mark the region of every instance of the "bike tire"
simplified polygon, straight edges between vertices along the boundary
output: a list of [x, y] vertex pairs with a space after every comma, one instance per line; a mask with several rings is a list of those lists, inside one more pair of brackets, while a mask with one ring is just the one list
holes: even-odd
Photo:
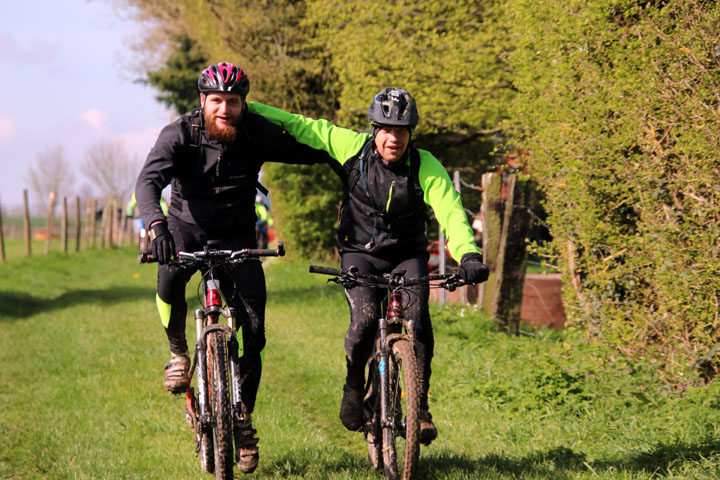
[[227, 345], [224, 334], [219, 332], [212, 332], [207, 335], [208, 346], [212, 354], [212, 365], [208, 365], [210, 401], [214, 420], [212, 428], [213, 434], [212, 438], [214, 450], [214, 469], [217, 480], [233, 480], [233, 446], [232, 423], [228, 377], [228, 362]]
[[389, 383], [388, 398], [390, 403], [388, 411], [395, 412], [393, 426], [383, 426], [382, 440], [383, 444], [382, 448], [385, 477], [391, 480], [410, 480], [416, 477], [419, 459], [419, 390], [416, 360], [412, 346], [409, 341], [400, 339], [394, 342], [388, 359], [388, 373]]
[[377, 371], [377, 362], [373, 359], [368, 362], [368, 379], [365, 390], [364, 413], [364, 421], [363, 432], [368, 452], [368, 459], [373, 469], [379, 471], [383, 471], [382, 440], [382, 430], [380, 426], [379, 413], [380, 409], [379, 404], [379, 377]]

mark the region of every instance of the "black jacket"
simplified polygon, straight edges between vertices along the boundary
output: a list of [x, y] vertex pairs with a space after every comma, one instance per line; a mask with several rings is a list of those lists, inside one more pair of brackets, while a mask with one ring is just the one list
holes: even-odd
[[264, 162], [278, 162], [294, 164], [312, 164], [330, 161], [326, 153], [300, 144], [291, 136], [259, 115], [245, 113], [239, 129], [237, 141], [229, 145], [223, 145], [208, 139], [203, 129], [193, 131], [192, 125], [200, 125], [201, 109], [196, 109], [192, 114], [183, 116], [162, 130], [140, 173], [135, 188], [138, 208], [146, 226], [165, 218], [160, 208], [159, 199], [162, 191], [168, 184], [172, 184], [169, 216], [197, 226], [204, 231], [216, 234], [230, 235], [254, 231], [256, 219], [254, 204], [259, 171]]
[[372, 138], [370, 138], [358, 155], [346, 161], [339, 172], [344, 181], [344, 196], [338, 236], [340, 252], [363, 252], [384, 256], [426, 254], [428, 214], [418, 176], [420, 160], [418, 151], [411, 144], [408, 149], [408, 158], [386, 166], [379, 155], [372, 146]]

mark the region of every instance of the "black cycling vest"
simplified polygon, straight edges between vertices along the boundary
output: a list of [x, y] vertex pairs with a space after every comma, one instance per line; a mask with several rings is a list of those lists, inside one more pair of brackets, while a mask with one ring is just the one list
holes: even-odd
[[238, 139], [230, 145], [224, 145], [207, 139], [201, 121], [202, 111], [198, 108], [189, 115], [185, 115], [163, 129], [149, 154], [137, 180], [135, 191], [139, 209], [146, 224], [165, 219], [157, 204], [163, 187], [170, 184], [173, 191], [168, 216], [179, 219], [219, 238], [254, 233], [256, 219], [254, 204], [259, 171], [264, 162], [303, 164], [327, 163], [331, 160], [327, 153], [298, 143], [292, 136], [260, 115], [245, 114], [239, 126]]
[[423, 192], [419, 182], [419, 173], [420, 161], [419, 152], [413, 146], [409, 146], [409, 161], [398, 161], [399, 164], [385, 165], [372, 147], [372, 139], [369, 139], [359, 154], [345, 162], [343, 169], [344, 196], [338, 238], [340, 252], [365, 252], [380, 256], [410, 255], [427, 252], [427, 227], [428, 215]]
[[225, 231], [254, 229], [255, 219], [254, 205], [255, 189], [261, 162], [255, 161], [258, 157], [254, 143], [250, 140], [242, 122], [238, 135], [239, 139], [230, 146], [208, 141], [203, 129], [199, 127], [202, 116], [202, 109], [195, 109], [186, 122], [182, 122], [184, 141], [178, 156], [180, 160], [177, 165], [176, 175], [171, 182], [172, 193], [169, 214], [187, 222], [196, 224], [205, 230]]

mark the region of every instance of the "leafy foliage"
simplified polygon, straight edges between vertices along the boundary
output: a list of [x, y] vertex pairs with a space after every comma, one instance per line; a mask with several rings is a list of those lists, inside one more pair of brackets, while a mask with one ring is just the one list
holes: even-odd
[[[316, 118], [326, 118], [344, 127], [367, 129], [367, 108], [373, 95], [382, 88], [391, 85], [407, 88], [420, 103], [421, 123], [414, 140], [419, 147], [429, 149], [450, 168], [461, 169], [469, 181], [479, 185], [479, 174], [486, 169], [497, 141], [497, 122], [506, 116], [506, 104], [512, 96], [509, 71], [502, 59], [507, 45], [505, 29], [497, 24], [498, 2], [486, 2], [482, 5], [466, 0], [449, 4], [436, 0], [413, 2], [320, 2], [273, 1], [115, 0], [137, 8], [140, 17], [151, 19], [168, 38], [188, 38], [189, 44], [175, 43], [165, 67], [151, 78], [159, 88], [167, 90], [163, 97], [183, 110], [186, 95], [192, 105], [196, 102], [194, 92], [180, 93], [180, 72], [187, 71], [189, 84], [194, 85], [187, 47], [192, 44], [210, 62], [229, 60], [248, 70], [251, 81], [250, 98]], [[335, 245], [333, 228], [341, 192], [336, 177], [328, 170], [267, 165], [265, 179], [272, 192], [274, 215], [286, 221], [277, 224], [286, 240], [307, 255], [328, 255]], [[479, 194], [470, 199], [473, 210], [479, 210]], [[157, 47], [151, 42], [145, 48]]]
[[496, 2], [479, 2], [468, 0], [445, 2], [440, 0], [379, 2], [369, 2], [361, 0], [309, 0], [308, 5], [308, 19], [317, 30], [317, 37], [324, 45], [331, 65], [338, 75], [340, 109], [337, 114], [343, 123], [354, 128], [366, 128], [368, 106], [373, 96], [382, 88], [393, 86], [407, 89], [418, 102], [421, 119], [418, 130], [421, 134], [450, 132], [474, 134], [484, 129], [496, 129], [500, 119], [505, 117], [508, 100], [512, 97], [510, 71], [500, 59], [508, 48], [507, 35], [498, 17]]
[[173, 47], [165, 63], [161, 69], [154, 70], [147, 72], [147, 78], [144, 82], [153, 86], [159, 90], [157, 99], [166, 105], [175, 108], [179, 114], [189, 113], [199, 105], [199, 96], [197, 86], [198, 74], [208, 63], [198, 44], [184, 36], [179, 38], [173, 43]]
[[529, 165], [546, 193], [549, 219], [555, 239], [554, 252], [567, 280], [568, 309], [571, 319], [631, 356], [652, 358], [661, 364], [667, 379], [676, 379], [701, 353], [720, 341], [718, 310], [720, 299], [720, 190], [716, 182], [720, 173], [718, 153], [720, 70], [719, 32], [720, 8], [715, 2], [688, 0], [653, 2], [606, 0], [593, 2], [553, 1], [540, 4], [521, 0], [508, 3], [508, 14], [518, 26], [513, 32], [517, 48], [511, 59], [519, 92], [513, 110], [514, 141], [531, 151]]

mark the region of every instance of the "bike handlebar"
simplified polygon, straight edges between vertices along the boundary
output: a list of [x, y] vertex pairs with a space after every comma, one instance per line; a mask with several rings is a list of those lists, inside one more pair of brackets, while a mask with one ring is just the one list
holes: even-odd
[[343, 275], [343, 270], [335, 268], [327, 267], [320, 266], [310, 265], [309, 270], [310, 273], [315, 273], [328, 275], [339, 276]]
[[[207, 260], [212, 259], [226, 259], [229, 261], [234, 261], [241, 262], [249, 258], [254, 258], [270, 256], [285, 256], [284, 242], [278, 242], [278, 247], [275, 249], [255, 249], [223, 250], [206, 247], [203, 251], [191, 252], [178, 252], [177, 259], [169, 263], [174, 264], [181, 264], [190, 262]], [[158, 260], [151, 254], [141, 254], [140, 259], [140, 263], [153, 263]]]
[[365, 286], [386, 287], [406, 287], [424, 284], [434, 281], [443, 280], [436, 286], [452, 291], [457, 287], [472, 284], [465, 281], [457, 274], [434, 274], [422, 277], [411, 279], [406, 279], [403, 272], [396, 272], [389, 274], [385, 274], [381, 276], [369, 274], [362, 274], [353, 270], [353, 267], [347, 270], [340, 269], [329, 267], [310, 265], [309, 272], [337, 277], [329, 280], [350, 288], [357, 285]]

